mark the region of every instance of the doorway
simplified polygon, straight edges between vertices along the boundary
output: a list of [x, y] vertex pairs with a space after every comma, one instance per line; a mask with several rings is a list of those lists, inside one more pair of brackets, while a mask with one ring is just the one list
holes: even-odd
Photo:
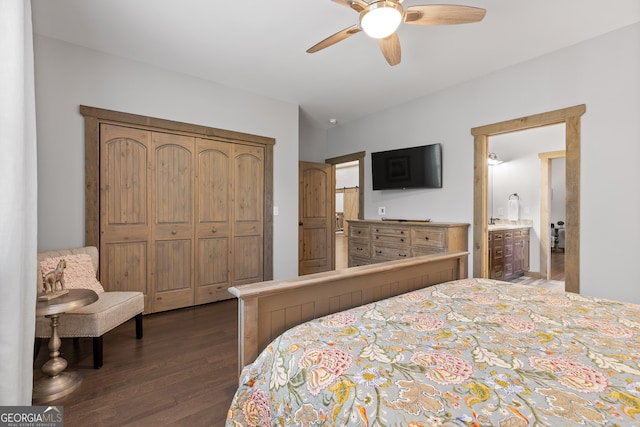
[[561, 193], [561, 189], [567, 191], [558, 185], [558, 172], [564, 172], [563, 176], [566, 175], [566, 153], [564, 149], [560, 151], [539, 153], [540, 163], [541, 189], [541, 201], [540, 210], [542, 223], [553, 224], [553, 228], [547, 227], [541, 230], [541, 247], [540, 272], [543, 279], [564, 281], [564, 274], [565, 264], [564, 260], [565, 242], [564, 218], [566, 214], [566, 206], [558, 206], [558, 199], [565, 199], [565, 193]]
[[471, 133], [474, 137], [474, 214], [473, 247], [473, 277], [489, 277], [488, 258], [489, 254], [488, 245], [488, 154], [488, 141], [490, 136], [555, 124], [565, 123], [566, 179], [566, 211], [565, 234], [566, 238], [565, 257], [565, 287], [567, 291], [579, 293], [580, 251], [580, 119], [587, 107], [583, 104], [567, 108], [492, 124], [471, 129]]
[[334, 196], [336, 203], [335, 213], [336, 223], [335, 232], [333, 236], [334, 240], [334, 249], [335, 269], [348, 268], [348, 220], [355, 219], [363, 219], [364, 205], [364, 193], [363, 189], [364, 179], [364, 163], [365, 151], [351, 154], [325, 160], [325, 162], [334, 165], [336, 186]]
[[[523, 273], [531, 280], [550, 280], [547, 276], [547, 266], [551, 265], [548, 259], [548, 254], [564, 257], [563, 253], [550, 251], [550, 222], [565, 224], [565, 171], [547, 169], [542, 166], [550, 166], [552, 162], [542, 159], [560, 150], [564, 153], [566, 129], [563, 123], [492, 136], [489, 139], [489, 151], [499, 161], [489, 161], [489, 214], [496, 224], [520, 225], [528, 227], [527, 238], [519, 244], [526, 244], [527, 260], [522, 260], [528, 268], [518, 268], [519, 275]], [[555, 280], [564, 280], [564, 269], [559, 275], [563, 278]], [[548, 188], [555, 183], [555, 189]], [[519, 237], [521, 232], [515, 232]], [[557, 179], [562, 179], [558, 184]]]

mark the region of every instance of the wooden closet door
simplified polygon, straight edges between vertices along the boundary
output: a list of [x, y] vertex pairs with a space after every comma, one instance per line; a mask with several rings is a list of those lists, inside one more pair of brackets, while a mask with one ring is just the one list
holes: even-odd
[[111, 291], [139, 291], [145, 293], [145, 312], [149, 312], [148, 263], [149, 238], [151, 228], [149, 218], [150, 206], [149, 202], [150, 180], [147, 171], [147, 166], [151, 153], [151, 133], [144, 130], [112, 125], [102, 124], [100, 128], [100, 225], [101, 235], [99, 251], [100, 269], [100, 281], [105, 289]]
[[233, 298], [227, 290], [230, 285], [231, 225], [232, 206], [230, 202], [231, 196], [231, 160], [232, 144], [206, 139], [197, 139], [197, 181], [196, 240], [196, 303], [199, 304]]
[[263, 243], [264, 211], [264, 147], [234, 144], [233, 152], [232, 175], [233, 196], [232, 200], [233, 230], [233, 243], [232, 252], [233, 256], [232, 281], [233, 285], [239, 285], [263, 280]]
[[153, 274], [152, 311], [161, 311], [193, 305], [195, 301], [194, 280], [194, 180], [195, 138], [185, 136], [153, 132], [152, 137], [153, 152], [151, 162], [153, 166], [151, 174], [151, 187], [154, 191], [151, 200], [152, 231], [151, 264]]

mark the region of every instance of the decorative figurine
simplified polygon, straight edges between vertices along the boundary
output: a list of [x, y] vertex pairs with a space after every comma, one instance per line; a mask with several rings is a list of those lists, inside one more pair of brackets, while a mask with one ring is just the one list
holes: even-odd
[[62, 258], [58, 263], [56, 268], [52, 271], [43, 276], [43, 282], [42, 293], [51, 293], [57, 291], [57, 284], [60, 283], [60, 292], [65, 290], [64, 274], [64, 270], [66, 267], [66, 261]]

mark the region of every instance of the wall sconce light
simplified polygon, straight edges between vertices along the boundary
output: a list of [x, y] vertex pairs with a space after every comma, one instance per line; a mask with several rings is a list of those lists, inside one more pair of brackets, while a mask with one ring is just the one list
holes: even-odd
[[488, 157], [488, 165], [491, 166], [499, 165], [499, 164], [503, 163], [503, 161], [499, 159], [497, 155], [495, 153], [491, 152]]

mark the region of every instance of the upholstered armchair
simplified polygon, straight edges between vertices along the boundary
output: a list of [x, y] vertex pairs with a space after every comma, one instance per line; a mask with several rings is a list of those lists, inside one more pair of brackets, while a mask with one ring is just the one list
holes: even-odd
[[[143, 334], [142, 321], [142, 315], [144, 308], [144, 297], [141, 292], [127, 291], [105, 291], [96, 277], [99, 263], [97, 247], [90, 246], [79, 248], [42, 252], [38, 254], [38, 289], [42, 289], [42, 277], [63, 258], [66, 262], [65, 277], [65, 288], [84, 288], [93, 289], [98, 295], [98, 301], [61, 316], [58, 328], [58, 332], [61, 338], [68, 338], [91, 337], [93, 341], [93, 363], [95, 370], [103, 366], [103, 335], [125, 322], [135, 317], [136, 327], [136, 338], [141, 339]], [[36, 354], [39, 348], [42, 338], [49, 338], [51, 334], [51, 324], [49, 319], [39, 315], [36, 319], [35, 344]]]

